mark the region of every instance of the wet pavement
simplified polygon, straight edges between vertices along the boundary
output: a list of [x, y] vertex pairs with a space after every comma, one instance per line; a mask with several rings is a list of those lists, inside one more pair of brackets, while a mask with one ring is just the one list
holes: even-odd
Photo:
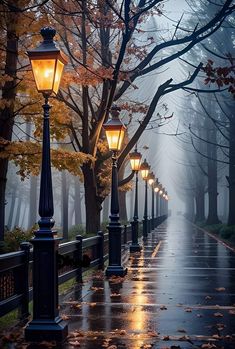
[[68, 349], [73, 348], [100, 349], [98, 348], [123, 349], [171, 348], [176, 349], [200, 348], [209, 349], [216, 348], [235, 349], [235, 253], [221, 243], [202, 231], [197, 229], [181, 217], [171, 217], [150, 235], [141, 252], [132, 254], [127, 262], [128, 274], [125, 278], [105, 278], [103, 272], [97, 272], [85, 282], [83, 286], [79, 286], [69, 294], [61, 305], [61, 312], [69, 321], [69, 338], [64, 348]]

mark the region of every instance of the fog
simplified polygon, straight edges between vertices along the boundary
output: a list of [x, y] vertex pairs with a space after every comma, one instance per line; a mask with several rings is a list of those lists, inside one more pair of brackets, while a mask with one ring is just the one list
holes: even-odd
[[[186, 213], [188, 202], [185, 197], [186, 190], [190, 191], [193, 181], [186, 181], [187, 175], [192, 163], [192, 159], [197, 152], [190, 144], [192, 136], [188, 128], [192, 121], [192, 109], [196, 103], [196, 96], [188, 91], [178, 90], [161, 98], [150, 123], [138, 142], [138, 149], [142, 154], [142, 158], [147, 160], [151, 167], [151, 170], [167, 190], [169, 197], [169, 209], [172, 214]], [[16, 175], [17, 169], [11, 162], [9, 166], [7, 186], [6, 207], [6, 225], [10, 228], [17, 224], [25, 229], [29, 228], [32, 220], [29, 224], [29, 214], [30, 178], [23, 181]], [[141, 87], [130, 94], [132, 99], [145, 104], [150, 103], [159, 85], [172, 78], [174, 84], [181, 82], [192, 74], [193, 67], [178, 59], [158, 71], [138, 79], [137, 87]], [[164, 9], [166, 15], [152, 18], [148, 23], [148, 30], [159, 40], [158, 31], [163, 31], [163, 37], [170, 37], [175, 30], [177, 24], [184, 11], [183, 21], [190, 17], [191, 10], [186, 1], [176, 0], [176, 7], [172, 9], [172, 1], [166, 2]], [[56, 227], [63, 227], [61, 202], [62, 182], [61, 173], [53, 169], [53, 184]], [[225, 213], [228, 200], [225, 193], [226, 185], [225, 177], [228, 170], [226, 164], [219, 166], [218, 178], [219, 182], [218, 191], [220, 199], [218, 213], [221, 218]], [[69, 186], [69, 227], [75, 224], [75, 217], [73, 204], [75, 192], [73, 183], [75, 178], [66, 171], [66, 175]], [[143, 218], [144, 194], [144, 181], [139, 177], [139, 219]], [[133, 214], [133, 190], [126, 195], [127, 218], [131, 221]], [[85, 224], [84, 195], [83, 183], [81, 183], [80, 193], [81, 201], [81, 223]], [[128, 129], [130, 137], [139, 125], [138, 116]], [[14, 128], [14, 138], [21, 137], [21, 130]], [[208, 197], [205, 193], [205, 214], [208, 214]], [[189, 55], [181, 57], [197, 64], [197, 60], [193, 61], [193, 57]], [[128, 165], [125, 171], [125, 177], [130, 174], [130, 166]], [[151, 207], [151, 192], [149, 188], [149, 215]], [[37, 207], [38, 205], [39, 179], [37, 184]], [[191, 86], [198, 87], [199, 83], [195, 81]], [[164, 55], [156, 59], [164, 59]], [[166, 50], [165, 57], [170, 53]], [[127, 119], [124, 114], [123, 121]], [[104, 220], [107, 221], [107, 213]], [[154, 32], [157, 27], [158, 32]], [[173, 52], [178, 48], [173, 48]]]

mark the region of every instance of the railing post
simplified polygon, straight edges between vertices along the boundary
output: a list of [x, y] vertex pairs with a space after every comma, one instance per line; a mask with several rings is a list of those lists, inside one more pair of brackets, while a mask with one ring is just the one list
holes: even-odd
[[20, 244], [20, 248], [24, 253], [24, 264], [22, 267], [22, 279], [20, 280], [21, 284], [22, 295], [22, 299], [20, 311], [20, 319], [24, 319], [28, 317], [30, 315], [29, 310], [29, 269], [30, 249], [30, 243], [28, 242], [23, 242]]
[[123, 236], [123, 243], [126, 244], [127, 242], [127, 226], [125, 223], [124, 227]]
[[83, 236], [79, 235], [76, 236], [77, 246], [77, 252], [78, 256], [79, 266], [77, 270], [76, 282], [81, 283], [82, 283], [82, 261], [83, 257], [82, 252], [82, 248]]
[[98, 268], [103, 270], [104, 268], [104, 235], [103, 231], [99, 231], [97, 234], [99, 237], [98, 254], [99, 252], [99, 263]]

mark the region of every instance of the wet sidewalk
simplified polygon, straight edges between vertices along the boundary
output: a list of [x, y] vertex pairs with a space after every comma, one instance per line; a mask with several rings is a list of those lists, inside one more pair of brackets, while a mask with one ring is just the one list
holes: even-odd
[[128, 275], [124, 278], [116, 278], [106, 279], [101, 272], [95, 273], [81, 288], [77, 287], [76, 292], [71, 292], [61, 306], [61, 312], [64, 316], [69, 318], [69, 327], [70, 335], [65, 347], [93, 349], [105, 348], [114, 349], [181, 348], [199, 348], [210, 349], [214, 348], [235, 349], [235, 253], [202, 231], [195, 228], [183, 218], [171, 217], [149, 236], [141, 253], [135, 253], [128, 260]]

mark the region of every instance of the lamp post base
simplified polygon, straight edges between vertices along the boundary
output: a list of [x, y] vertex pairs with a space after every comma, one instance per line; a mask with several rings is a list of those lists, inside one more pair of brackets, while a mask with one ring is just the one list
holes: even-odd
[[54, 320], [44, 320], [46, 321], [40, 320], [32, 320], [26, 328], [25, 331], [25, 337], [26, 341], [37, 342], [44, 341], [44, 340], [60, 342], [62, 343], [66, 338], [68, 334], [68, 324], [59, 317]]
[[142, 248], [138, 243], [134, 244], [131, 244], [130, 247], [130, 253], [136, 252], [140, 252]]
[[105, 272], [105, 274], [107, 277], [114, 276], [119, 276], [124, 277], [127, 273], [127, 268], [123, 268], [122, 266], [108, 266]]

